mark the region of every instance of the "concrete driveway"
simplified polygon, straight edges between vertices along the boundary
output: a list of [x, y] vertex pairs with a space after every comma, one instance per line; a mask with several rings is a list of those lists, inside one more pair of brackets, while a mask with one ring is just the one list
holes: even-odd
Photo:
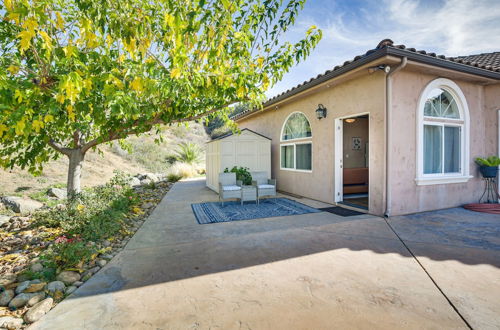
[[[451, 210], [415, 216], [393, 218], [387, 223], [384, 219], [367, 215], [344, 217], [323, 213], [202, 225], [197, 224], [190, 207], [193, 202], [216, 200], [217, 196], [205, 187], [203, 179], [177, 183], [120, 254], [96, 275], [34, 325], [33, 329], [352, 329], [424, 329], [500, 328], [500, 295], [499, 220], [462, 210]], [[316, 206], [321, 204], [303, 199], [301, 202]], [[442, 216], [448, 220], [440, 227], [439, 220]], [[457, 225], [455, 219], [465, 219]]]

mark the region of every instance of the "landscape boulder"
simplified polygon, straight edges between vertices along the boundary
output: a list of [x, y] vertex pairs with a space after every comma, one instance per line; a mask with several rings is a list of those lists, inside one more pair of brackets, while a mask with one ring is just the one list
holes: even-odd
[[47, 298], [42, 301], [36, 304], [30, 309], [28, 311], [24, 316], [24, 321], [27, 323], [32, 323], [38, 320], [49, 311], [52, 307], [53, 303], [53, 299], [51, 298]]
[[5, 215], [1, 215], [0, 213], [0, 226], [1, 226], [6, 223], [8, 223], [11, 218], [12, 217]]
[[16, 196], [7, 196], [2, 198], [2, 201], [4, 205], [12, 210], [17, 213], [29, 213], [39, 209], [44, 205], [37, 201], [28, 198], [24, 198]]
[[0, 318], [0, 328], [3, 329], [17, 329], [21, 327], [23, 323], [23, 320], [20, 318], [18, 318], [10, 316], [3, 316], [1, 317]]
[[62, 297], [64, 293], [65, 288], [65, 284], [61, 281], [53, 281], [48, 284], [46, 288], [47, 293], [53, 297]]
[[26, 305], [29, 300], [35, 295], [37, 295], [34, 293], [21, 293], [14, 297], [9, 303], [9, 308], [14, 309], [14, 310], [24, 306], [25, 305]]
[[14, 298], [15, 294], [14, 290], [8, 289], [10, 290], [4, 290], [4, 291], [0, 293], [0, 306], [8, 306], [9, 302]]
[[46, 294], [43, 292], [36, 292], [27, 302], [27, 306], [29, 306], [29, 307], [33, 306], [39, 302], [46, 298]]
[[16, 294], [20, 294], [21, 293], [30, 286], [30, 281], [28, 280], [26, 281], [24, 281], [18, 284], [15, 290]]
[[17, 275], [9, 273], [11, 274], [4, 274], [0, 279], [0, 286], [4, 287], [9, 285], [15, 282], [16, 280], [16, 276]]
[[142, 183], [141, 182], [139, 178], [135, 177], [131, 177], [128, 182], [129, 185], [133, 187], [138, 186]]
[[80, 280], [81, 277], [79, 273], [72, 271], [63, 271], [57, 276], [57, 280], [60, 281], [62, 281], [64, 284], [69, 285], [79, 280]]
[[62, 199], [66, 199], [67, 197], [67, 190], [58, 188], [50, 188], [47, 192], [47, 193], [50, 197], [54, 197], [61, 200]]

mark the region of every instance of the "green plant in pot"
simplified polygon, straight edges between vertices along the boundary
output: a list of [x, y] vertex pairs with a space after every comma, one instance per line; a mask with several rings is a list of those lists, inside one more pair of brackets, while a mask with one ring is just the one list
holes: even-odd
[[227, 167], [224, 171], [224, 173], [229, 173], [231, 172], [236, 174], [236, 179], [240, 181], [242, 181], [243, 185], [251, 185], [252, 183], [252, 177], [250, 173], [248, 168], [244, 167], [240, 167], [234, 166], [230, 171]]
[[476, 163], [480, 166], [479, 169], [484, 178], [494, 178], [496, 177], [498, 172], [498, 168], [500, 165], [500, 158], [496, 156], [491, 156], [487, 158], [476, 158]]

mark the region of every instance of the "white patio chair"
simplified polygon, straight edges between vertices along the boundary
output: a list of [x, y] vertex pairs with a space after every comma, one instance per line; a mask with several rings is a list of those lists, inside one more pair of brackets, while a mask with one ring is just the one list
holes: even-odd
[[241, 199], [241, 190], [242, 182], [236, 180], [236, 173], [219, 173], [219, 201], [222, 201], [222, 207], [224, 204], [224, 199], [228, 199], [233, 198]]
[[257, 192], [257, 198], [258, 202], [261, 197], [266, 196], [276, 196], [276, 179], [269, 179], [267, 172], [263, 171], [257, 172], [251, 172], [252, 178], [252, 185], [256, 186]]

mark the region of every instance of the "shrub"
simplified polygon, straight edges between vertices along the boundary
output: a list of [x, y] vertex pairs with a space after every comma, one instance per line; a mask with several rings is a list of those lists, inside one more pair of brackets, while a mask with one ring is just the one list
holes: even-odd
[[171, 182], [176, 182], [180, 180], [181, 178], [182, 180], [182, 176], [180, 176], [172, 173], [167, 175], [167, 180]]
[[172, 175], [176, 176], [180, 178], [187, 178], [194, 177], [198, 175], [198, 167], [193, 164], [186, 163], [182, 162], [177, 162], [169, 169], [168, 174], [168, 175]]
[[186, 163], [191, 164], [198, 163], [201, 159], [201, 151], [198, 145], [195, 144], [191, 142], [184, 142], [179, 144], [175, 154], [177, 161]]
[[78, 236], [71, 238], [67, 238], [66, 236], [62, 236], [57, 238], [54, 244], [45, 252], [44, 257], [46, 259], [54, 261], [58, 268], [71, 268], [76, 267], [91, 260], [94, 253], [96, 253], [95, 248], [86, 243]]
[[252, 183], [252, 177], [250, 173], [248, 168], [244, 167], [240, 167], [234, 166], [230, 171], [227, 167], [224, 171], [224, 173], [228, 173], [231, 172], [236, 173], [236, 179], [241, 181], [245, 185], [251, 185]]

